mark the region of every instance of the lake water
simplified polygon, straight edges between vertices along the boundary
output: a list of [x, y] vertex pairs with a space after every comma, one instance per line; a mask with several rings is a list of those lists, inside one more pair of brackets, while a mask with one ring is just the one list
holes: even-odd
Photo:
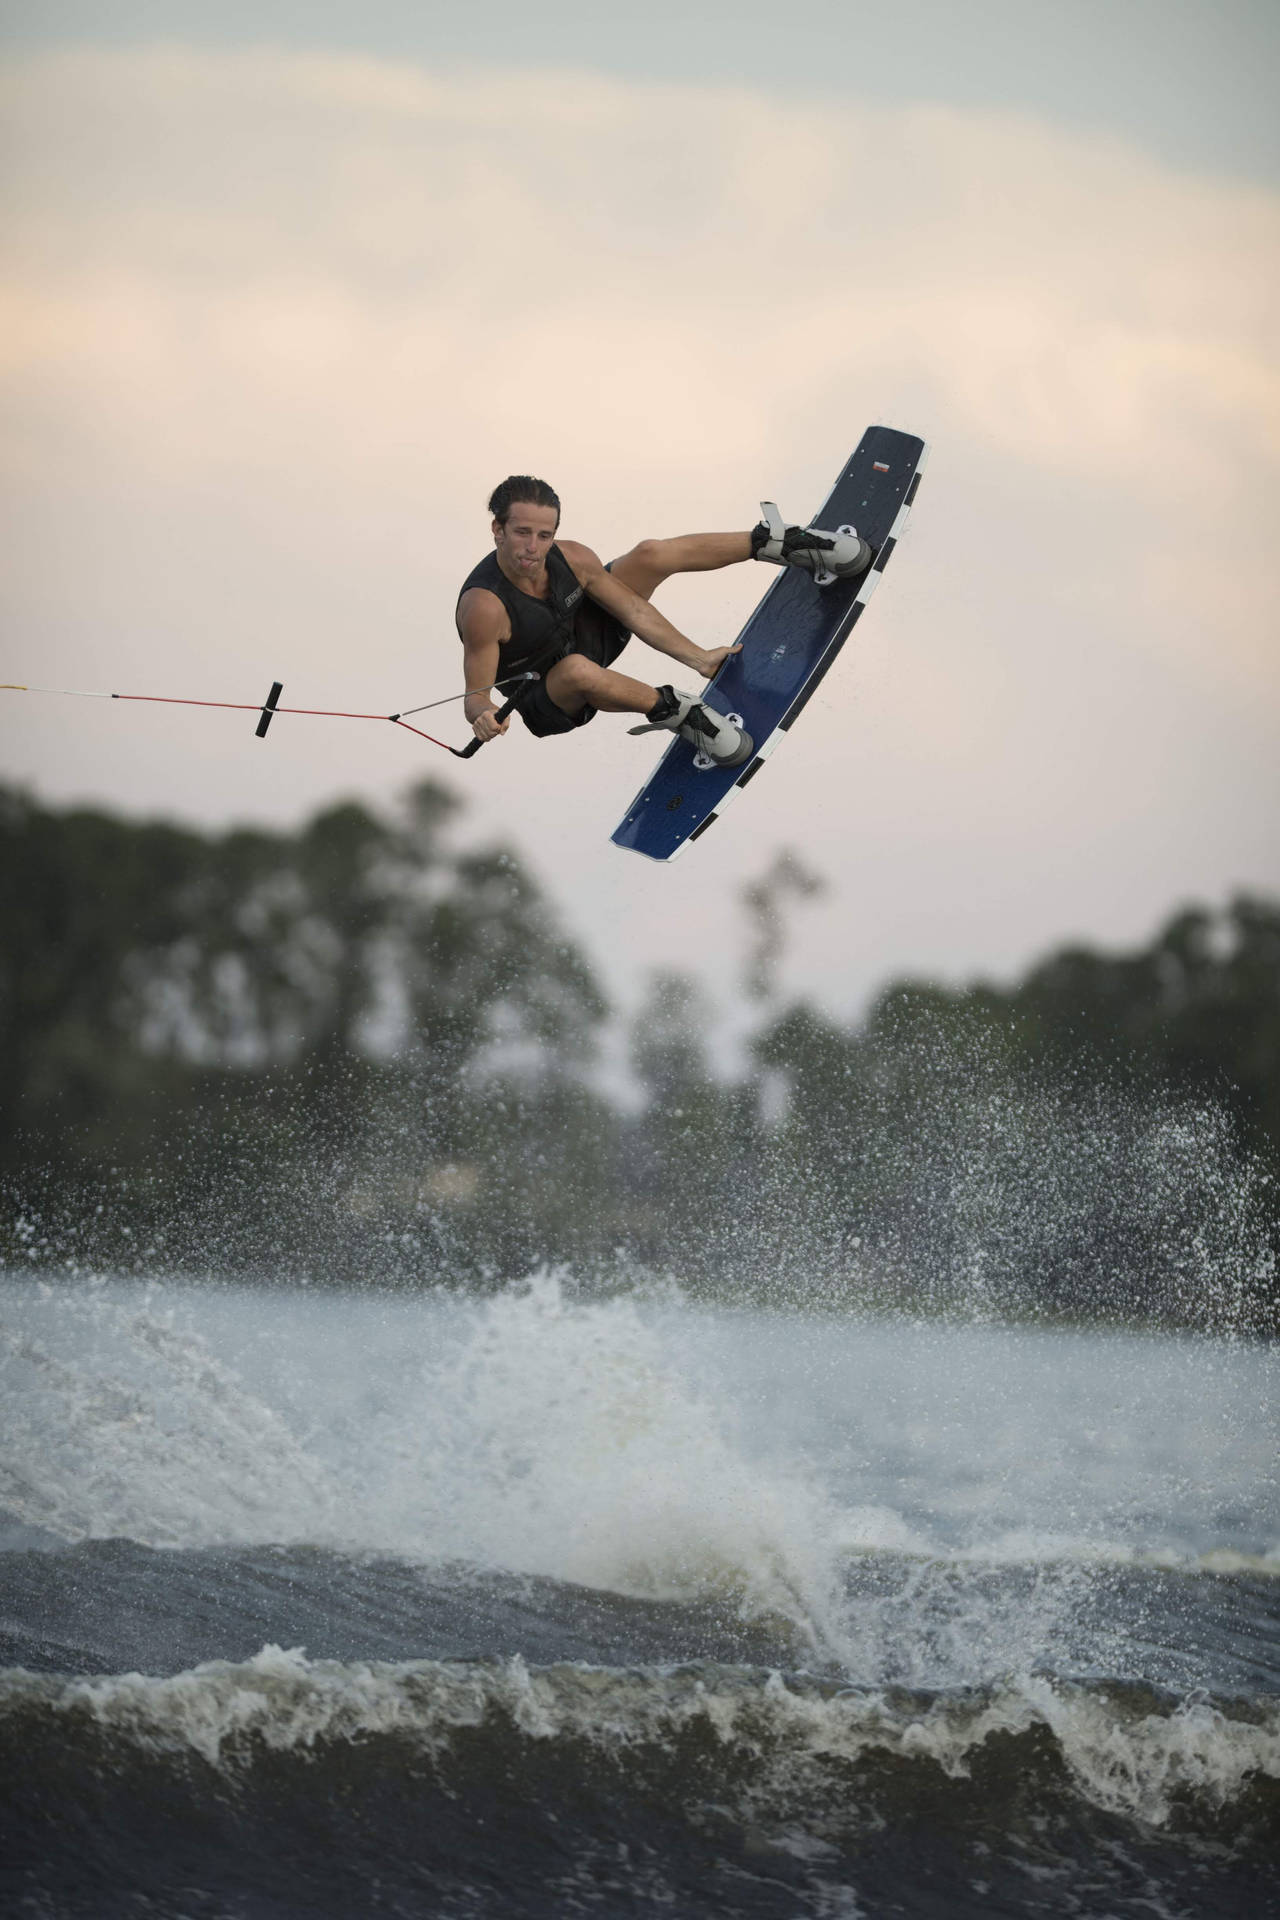
[[6, 1910], [41, 1915], [1163, 1915], [1280, 1914], [1280, 1355], [1229, 1341], [708, 1310], [667, 1291], [592, 1301], [552, 1275], [486, 1300], [8, 1277], [0, 1286], [4, 1440], [0, 1484], [0, 1707], [11, 1842], [0, 1875]]

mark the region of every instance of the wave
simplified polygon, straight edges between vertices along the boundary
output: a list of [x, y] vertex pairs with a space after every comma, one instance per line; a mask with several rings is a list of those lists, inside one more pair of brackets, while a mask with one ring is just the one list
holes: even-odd
[[973, 1687], [1011, 1671], [1147, 1680], [1177, 1694], [1201, 1686], [1223, 1695], [1280, 1693], [1280, 1645], [1274, 1579], [1135, 1566], [988, 1565], [916, 1558], [886, 1551], [862, 1554], [846, 1565], [842, 1600], [847, 1657], [827, 1657], [784, 1615], [757, 1612], [724, 1567], [717, 1582], [678, 1601], [646, 1598], [455, 1562], [429, 1565], [395, 1556], [298, 1547], [155, 1550], [118, 1540], [0, 1554], [0, 1663], [67, 1675], [115, 1672], [175, 1673], [214, 1658], [242, 1659], [263, 1643], [306, 1644], [318, 1657], [385, 1661], [521, 1653], [544, 1666], [567, 1661], [647, 1667], [700, 1661], [805, 1670], [849, 1686]]
[[[1134, 1568], [1173, 1575], [1196, 1576], [1248, 1577], [1263, 1581], [1280, 1579], [1280, 1546], [1256, 1554], [1222, 1546], [1201, 1551], [1149, 1548], [1106, 1539], [1080, 1540], [1041, 1534], [1020, 1534], [979, 1545], [896, 1551], [898, 1559], [929, 1567], [986, 1568]], [[881, 1543], [860, 1542], [845, 1547], [848, 1561], [884, 1553]]]
[[761, 1769], [781, 1794], [807, 1789], [822, 1768], [879, 1756], [884, 1764], [922, 1762], [947, 1780], [967, 1777], [980, 1750], [999, 1738], [1043, 1781], [1061, 1772], [1092, 1806], [1159, 1826], [1189, 1807], [1222, 1810], [1262, 1780], [1280, 1784], [1280, 1700], [1216, 1700], [1201, 1691], [1179, 1699], [1133, 1684], [1077, 1685], [1035, 1675], [959, 1694], [843, 1688], [811, 1676], [702, 1664], [666, 1670], [597, 1668], [576, 1663], [531, 1669], [520, 1655], [503, 1661], [334, 1662], [308, 1660], [303, 1650], [269, 1646], [245, 1663], [212, 1662], [164, 1679], [131, 1674], [77, 1679], [12, 1671], [0, 1676], [0, 1720], [31, 1740], [41, 1722], [64, 1746], [90, 1727], [122, 1758], [131, 1750], [189, 1752], [218, 1768], [241, 1769], [263, 1751], [298, 1754], [379, 1737], [406, 1739], [437, 1757], [449, 1751], [459, 1735], [490, 1727], [502, 1741], [579, 1744], [617, 1752], [646, 1748], [678, 1754], [690, 1732]]
[[616, 1668], [504, 1661], [327, 1662], [270, 1645], [246, 1663], [213, 1662], [162, 1680], [134, 1674], [76, 1680], [11, 1672], [0, 1679], [0, 1771], [13, 1812], [11, 1861], [0, 1880], [37, 1910], [109, 1920], [149, 1898], [158, 1911], [333, 1914], [429, 1911], [440, 1916], [606, 1914], [854, 1916], [876, 1911], [980, 1917], [1033, 1910], [1046, 1915], [1275, 1914], [1272, 1839], [1280, 1809], [1280, 1703], [1168, 1696], [1140, 1686], [1072, 1686], [1035, 1676], [962, 1693], [851, 1690], [795, 1673], [703, 1663], [673, 1668]]

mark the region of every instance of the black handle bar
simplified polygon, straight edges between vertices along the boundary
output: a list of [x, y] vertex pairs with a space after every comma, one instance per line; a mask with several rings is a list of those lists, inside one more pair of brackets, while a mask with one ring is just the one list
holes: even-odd
[[[449, 749], [457, 756], [464, 759], [472, 757], [485, 743], [479, 737], [475, 737], [466, 747], [460, 749], [456, 748]], [[509, 700], [497, 709], [495, 717], [497, 721], [502, 721], [507, 719], [515, 709], [515, 700]]]

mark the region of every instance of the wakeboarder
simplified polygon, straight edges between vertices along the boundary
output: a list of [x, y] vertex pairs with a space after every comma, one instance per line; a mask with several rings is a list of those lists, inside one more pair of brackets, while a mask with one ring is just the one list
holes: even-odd
[[750, 759], [754, 743], [743, 729], [692, 694], [622, 674], [613, 665], [632, 636], [709, 681], [736, 647], [701, 648], [650, 604], [654, 591], [673, 574], [715, 570], [752, 559], [802, 568], [821, 580], [857, 574], [869, 564], [872, 549], [855, 534], [787, 526], [773, 503], [764, 503], [765, 519], [751, 531], [647, 538], [608, 565], [582, 543], [558, 539], [561, 500], [545, 481], [526, 475], [508, 477], [489, 498], [494, 550], [467, 576], [458, 598], [456, 620], [464, 651], [465, 713], [478, 742], [492, 741], [508, 729], [489, 693], [521, 673], [534, 674], [506, 694], [529, 730], [540, 738], [573, 731], [601, 712], [634, 713], [643, 719], [631, 732], [671, 731], [691, 741], [715, 763], [732, 768]]

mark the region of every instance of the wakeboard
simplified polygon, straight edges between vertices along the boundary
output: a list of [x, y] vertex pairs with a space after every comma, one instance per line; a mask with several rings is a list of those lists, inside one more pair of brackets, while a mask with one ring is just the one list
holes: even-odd
[[612, 843], [659, 861], [671, 861], [718, 820], [731, 800], [753, 780], [787, 734], [832, 664], [875, 590], [909, 516], [928, 454], [924, 440], [884, 426], [869, 427], [811, 524], [831, 531], [851, 525], [872, 548], [872, 560], [861, 574], [820, 587], [810, 574], [792, 566], [781, 570], [739, 635], [743, 651], [728, 657], [702, 697], [710, 707], [739, 719], [756, 744], [754, 756], [742, 767], [729, 769], [708, 764], [692, 744], [676, 737], [612, 835]]

